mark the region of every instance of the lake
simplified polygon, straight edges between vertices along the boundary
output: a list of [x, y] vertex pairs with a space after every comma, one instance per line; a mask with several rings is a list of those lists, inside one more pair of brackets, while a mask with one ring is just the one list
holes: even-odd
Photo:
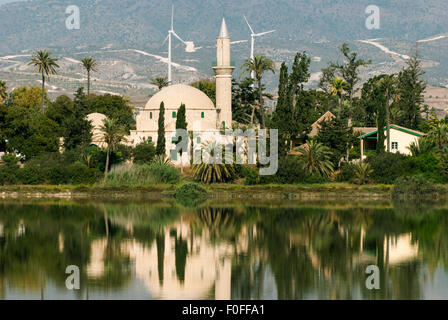
[[[142, 200], [107, 201], [89, 200], [0, 200], [0, 299], [225, 299], [448, 299], [448, 207], [447, 203], [433, 204], [421, 204], [391, 203], [387, 201], [267, 201], [209, 201], [193, 207], [170, 200], [147, 201]], [[68, 266], [75, 266], [79, 271], [79, 290], [69, 290], [66, 284], [73, 273], [66, 273]], [[377, 271], [373, 280], [365, 270], [372, 265]], [[368, 289], [365, 281], [378, 284], [379, 289]]]

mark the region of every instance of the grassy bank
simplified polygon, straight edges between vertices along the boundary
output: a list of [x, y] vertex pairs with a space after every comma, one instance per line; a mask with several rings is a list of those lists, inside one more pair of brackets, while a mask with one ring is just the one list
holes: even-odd
[[[222, 184], [202, 185], [210, 192], [206, 197], [220, 199], [252, 199], [256, 198], [271, 199], [340, 198], [355, 198], [382, 199], [389, 198], [393, 187], [389, 185], [368, 185], [362, 186], [343, 183], [330, 183], [326, 184], [304, 185], [264, 185], [248, 186], [233, 184]], [[68, 185], [58, 186], [45, 185], [31, 186], [16, 186], [4, 186], [0, 187], [0, 198], [44, 198], [48, 197], [63, 198], [75, 198], [90, 197], [113, 198], [139, 197], [150, 198], [168, 198], [173, 197], [174, 190], [180, 185], [158, 185], [127, 187], [111, 187], [99, 185], [84, 185], [72, 186]]]

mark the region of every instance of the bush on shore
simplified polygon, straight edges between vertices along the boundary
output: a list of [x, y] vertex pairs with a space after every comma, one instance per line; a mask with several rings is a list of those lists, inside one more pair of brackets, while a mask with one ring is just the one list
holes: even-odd
[[392, 194], [392, 198], [400, 200], [413, 200], [411, 199], [423, 200], [434, 199], [437, 195], [438, 191], [437, 188], [431, 180], [425, 179], [425, 177], [421, 175], [415, 176], [406, 176], [400, 177], [396, 180]]
[[159, 184], [177, 184], [180, 180], [180, 175], [177, 169], [168, 165], [157, 163], [153, 163], [140, 165], [134, 164], [135, 165], [124, 164], [113, 167], [106, 177], [104, 178], [102, 183], [107, 186], [112, 186], [116, 187], [125, 186], [137, 186]]

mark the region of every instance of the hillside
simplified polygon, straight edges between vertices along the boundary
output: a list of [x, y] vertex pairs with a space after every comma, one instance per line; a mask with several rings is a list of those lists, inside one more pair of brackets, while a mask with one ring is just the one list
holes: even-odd
[[[243, 2], [235, 0], [175, 0], [175, 30], [185, 41], [194, 41], [196, 50], [186, 53], [183, 45], [176, 40], [173, 54], [175, 82], [187, 82], [212, 76], [211, 65], [216, 58], [214, 46], [222, 15], [225, 14], [233, 40], [249, 40], [249, 32], [242, 15], [247, 16], [256, 32], [277, 29], [276, 33], [257, 39], [256, 52], [270, 56], [278, 65], [283, 61], [291, 61], [297, 51], [306, 51], [312, 58], [312, 86], [316, 84], [320, 71], [328, 62], [339, 58], [337, 48], [345, 41], [365, 59], [372, 59], [373, 65], [363, 71], [363, 78], [382, 72], [398, 72], [405, 62], [405, 56], [411, 54], [418, 40], [418, 51], [424, 62], [427, 80], [434, 88], [448, 85], [448, 60], [445, 54], [448, 38], [443, 38], [448, 31], [448, 20], [445, 13], [445, 0], [378, 0], [374, 2], [381, 8], [381, 30], [368, 30], [365, 26], [365, 8], [372, 3], [368, 0], [250, 0]], [[93, 89], [99, 92], [111, 92], [133, 96], [144, 96], [151, 93], [150, 78], [166, 75], [166, 44], [161, 46], [169, 28], [171, 4], [166, 1], [144, 0], [36, 0], [0, 5], [0, 78], [8, 81], [10, 88], [22, 85], [39, 85], [38, 78], [26, 64], [32, 51], [38, 48], [50, 49], [54, 55], [61, 59], [62, 68], [59, 76], [52, 79], [50, 85], [50, 94], [70, 93], [86, 79], [78, 61], [85, 56], [93, 56], [100, 61], [100, 72], [94, 75]], [[65, 10], [69, 4], [80, 6], [81, 30], [67, 30], [65, 26], [66, 15]], [[232, 46], [232, 58], [238, 68], [249, 55], [249, 42], [243, 42]], [[277, 76], [267, 75], [265, 79], [270, 90], [275, 90]], [[238, 78], [240, 70], [236, 69], [234, 76]]]

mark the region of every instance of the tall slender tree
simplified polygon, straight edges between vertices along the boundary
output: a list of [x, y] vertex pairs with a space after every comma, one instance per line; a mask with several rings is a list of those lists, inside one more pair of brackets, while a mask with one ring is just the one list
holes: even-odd
[[272, 60], [265, 56], [259, 55], [255, 55], [253, 59], [247, 59], [245, 63], [244, 63], [242, 67], [243, 71], [240, 76], [242, 76], [246, 74], [250, 74], [254, 71], [258, 85], [258, 98], [260, 107], [261, 119], [261, 127], [265, 129], [265, 115], [263, 95], [263, 89], [262, 80], [264, 73], [270, 71], [275, 74], [275, 65]]
[[31, 60], [27, 65], [32, 65], [36, 68], [34, 70], [41, 73], [42, 79], [42, 108], [41, 112], [44, 113], [45, 101], [45, 79], [53, 75], [57, 74], [56, 68], [59, 68], [59, 65], [57, 63], [58, 59], [51, 57], [51, 53], [47, 51], [38, 51], [32, 55]]
[[[182, 104], [178, 110], [177, 114], [176, 125], [176, 130], [179, 129], [187, 130], [186, 113], [186, 109], [185, 104]], [[179, 154], [180, 154], [181, 164], [181, 173], [183, 173], [183, 162], [182, 157], [183, 153], [182, 149], [180, 149]], [[182, 137], [177, 136], [177, 140], [176, 145], [178, 145], [183, 142], [182, 141]]]
[[92, 72], [97, 72], [98, 70], [98, 64], [96, 60], [92, 58], [88, 57], [86, 57], [81, 60], [83, 68], [86, 70], [87, 74], [87, 95], [90, 95], [91, 73]]
[[360, 68], [371, 64], [371, 60], [367, 61], [359, 58], [357, 53], [351, 51], [347, 43], [345, 43], [340, 47], [340, 51], [342, 55], [344, 60], [344, 64], [332, 64], [332, 67], [339, 71], [342, 77], [348, 85], [347, 91], [350, 102], [352, 101], [353, 96], [356, 91], [356, 84], [360, 81], [359, 72]]
[[280, 154], [285, 154], [287, 151], [287, 149], [283, 142], [287, 143], [289, 145], [289, 149], [291, 149], [292, 143], [292, 138], [296, 131], [293, 119], [294, 117], [292, 108], [292, 104], [290, 103], [289, 86], [289, 80], [288, 67], [284, 61], [281, 66], [280, 71], [278, 91], [278, 97], [276, 109], [273, 114], [273, 116], [271, 124], [271, 128], [279, 130], [279, 136], [281, 143], [279, 147]]
[[7, 96], [7, 89], [6, 82], [1, 80], [0, 81], [0, 103], [1, 105], [6, 98]]
[[156, 155], [165, 157], [166, 152], [166, 148], [165, 129], [165, 111], [164, 102], [161, 102], [160, 107], [158, 121], [158, 134], [156, 150]]
[[387, 149], [386, 147], [387, 152], [391, 152], [391, 139], [390, 135], [391, 117], [390, 107], [391, 105], [391, 101], [394, 95], [395, 91], [395, 86], [396, 82], [395, 75], [391, 74], [393, 75], [385, 75], [381, 81], [380, 85], [384, 91], [385, 102], [386, 122], [386, 127]]
[[119, 144], [124, 140], [127, 133], [124, 127], [115, 119], [105, 119], [103, 125], [100, 129], [102, 135], [102, 139], [105, 144], [106, 142], [107, 148], [106, 162], [105, 171], [106, 175], [109, 171], [110, 161], [110, 157], [111, 151], [116, 149]]
[[398, 108], [401, 112], [400, 125], [413, 129], [418, 129], [422, 119], [421, 115], [424, 99], [423, 94], [426, 88], [426, 83], [422, 78], [424, 72], [422, 69], [421, 64], [417, 52], [408, 60], [407, 64], [399, 74], [397, 80], [397, 87], [399, 99], [397, 100]]

